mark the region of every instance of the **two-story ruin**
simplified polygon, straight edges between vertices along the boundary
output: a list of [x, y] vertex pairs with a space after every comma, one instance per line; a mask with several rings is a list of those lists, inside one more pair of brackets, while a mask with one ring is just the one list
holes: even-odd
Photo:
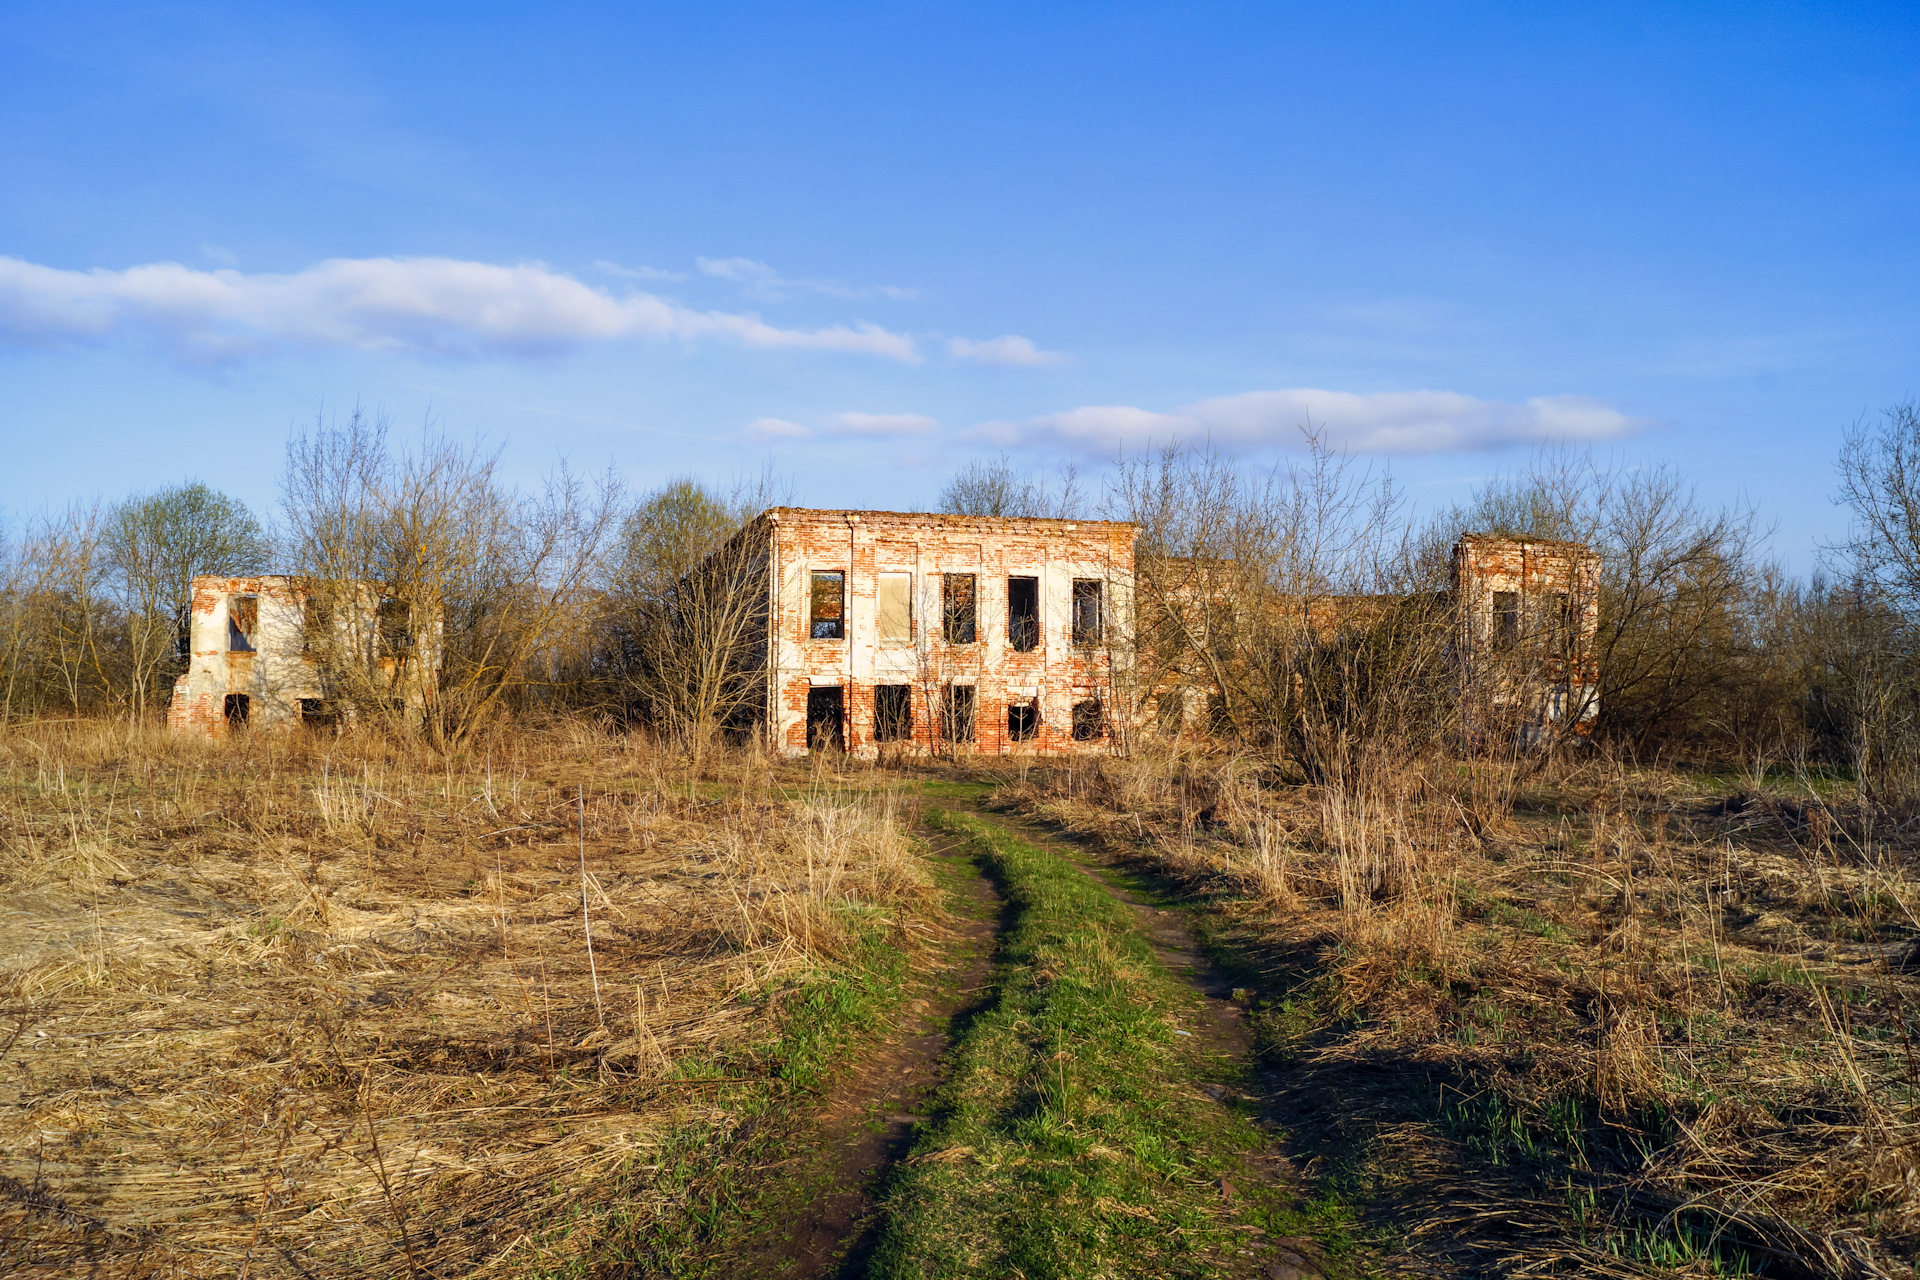
[[370, 584], [349, 584], [346, 590], [315, 592], [298, 577], [268, 575], [243, 577], [200, 576], [194, 579], [188, 631], [189, 669], [176, 680], [167, 718], [172, 733], [219, 737], [236, 728], [329, 725], [351, 716], [353, 700], [339, 697], [344, 680], [365, 703], [370, 695], [401, 711], [418, 712], [425, 706], [428, 682], [434, 678], [433, 634], [419, 635], [409, 609]]
[[1463, 718], [1469, 734], [1534, 736], [1553, 729], [1584, 733], [1599, 714], [1599, 680], [1594, 643], [1599, 623], [1600, 557], [1587, 547], [1570, 542], [1466, 534], [1453, 550], [1453, 599], [1457, 614], [1457, 657], [1462, 684]]
[[770, 596], [765, 669], [767, 738], [776, 751], [793, 755], [828, 743], [862, 755], [887, 747], [996, 753], [1108, 750], [1117, 710], [1115, 679], [1126, 663], [1136, 526], [1111, 522], [779, 508], [756, 520], [742, 536], [765, 544]]

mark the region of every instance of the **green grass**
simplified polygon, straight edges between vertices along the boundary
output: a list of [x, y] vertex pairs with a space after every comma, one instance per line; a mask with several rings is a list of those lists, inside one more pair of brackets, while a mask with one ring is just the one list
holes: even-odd
[[[1009, 906], [993, 1001], [958, 1030], [950, 1076], [936, 1114], [887, 1188], [887, 1220], [868, 1274], [880, 1277], [998, 1277], [1203, 1276], [1246, 1271], [1258, 1229], [1298, 1230], [1300, 1213], [1247, 1172], [1246, 1156], [1266, 1141], [1244, 1110], [1209, 1099], [1200, 1084], [1236, 1085], [1242, 1064], [1210, 1058], [1179, 1032], [1201, 998], [1164, 972], [1125, 907], [1069, 863], [976, 818], [935, 810], [928, 821], [969, 839], [984, 867], [998, 882]], [[1231, 1197], [1218, 1184], [1224, 1177], [1236, 1187]]]

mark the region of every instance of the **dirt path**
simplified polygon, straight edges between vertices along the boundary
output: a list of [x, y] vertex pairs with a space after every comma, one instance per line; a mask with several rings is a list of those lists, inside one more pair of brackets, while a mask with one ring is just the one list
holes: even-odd
[[1246, 1062], [1253, 1052], [1253, 1039], [1246, 1022], [1247, 1007], [1233, 999], [1234, 984], [1198, 947], [1189, 928], [1186, 913], [1182, 909], [1161, 907], [1125, 882], [1113, 869], [1089, 859], [1084, 849], [1043, 825], [993, 810], [977, 808], [970, 812], [1069, 862], [1095, 881], [1108, 895], [1130, 908], [1162, 964], [1203, 998], [1199, 1008], [1201, 1016], [1193, 1032], [1207, 1048]]
[[[1162, 907], [1112, 868], [1096, 861], [1076, 842], [1041, 823], [975, 805], [970, 813], [1073, 865], [1132, 912], [1160, 962], [1198, 996], [1189, 1029], [1201, 1051], [1247, 1065], [1247, 1078], [1264, 1113], [1278, 1079], [1254, 1071], [1254, 1038], [1247, 1022], [1248, 1006], [1235, 998], [1235, 983], [1197, 945], [1185, 909]], [[1270, 1237], [1257, 1264], [1262, 1280], [1312, 1280], [1324, 1274], [1325, 1256], [1317, 1242], [1303, 1237]], [[1305, 1183], [1289, 1158], [1273, 1145], [1245, 1170], [1249, 1177], [1304, 1193]], [[1227, 1102], [1235, 1095], [1217, 1085], [1198, 1086], [1217, 1102]]]
[[[815, 1278], [862, 1276], [881, 1223], [879, 1197], [891, 1167], [904, 1156], [946, 1072], [946, 1054], [955, 1030], [991, 998], [990, 981], [1003, 904], [992, 885], [963, 851], [970, 842], [923, 830], [957, 900], [955, 931], [947, 965], [901, 1006], [900, 1023], [874, 1042], [796, 1132], [809, 1149], [789, 1159], [778, 1204], [766, 1207], [767, 1226], [738, 1255], [738, 1274]], [[1196, 945], [1185, 910], [1161, 906], [1121, 875], [1088, 857], [1085, 850], [1047, 827], [967, 802], [949, 803], [1071, 863], [1132, 912], [1162, 965], [1197, 995], [1185, 1027], [1203, 1053], [1250, 1064], [1254, 1048], [1244, 1005], [1233, 998], [1233, 983]], [[1311, 1240], [1269, 1239], [1258, 1267], [1262, 1280], [1310, 1280], [1320, 1274], [1321, 1253]], [[1285, 1157], [1273, 1150], [1245, 1172], [1254, 1179], [1297, 1182]], [[1208, 1083], [1200, 1089], [1223, 1104], [1243, 1095]]]
[[760, 1245], [744, 1251], [745, 1274], [803, 1278], [861, 1274], [878, 1225], [877, 1193], [889, 1167], [904, 1155], [935, 1091], [942, 1082], [952, 1027], [986, 999], [1002, 904], [991, 883], [962, 851], [966, 843], [930, 830], [922, 831], [956, 896], [954, 931], [945, 968], [933, 974], [919, 993], [901, 1007], [898, 1023], [868, 1048], [802, 1126], [800, 1137], [811, 1147], [790, 1162], [784, 1210], [774, 1210], [775, 1225]]

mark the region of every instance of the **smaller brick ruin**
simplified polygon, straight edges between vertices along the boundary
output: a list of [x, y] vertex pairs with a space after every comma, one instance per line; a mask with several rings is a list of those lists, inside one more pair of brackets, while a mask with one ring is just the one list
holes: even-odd
[[[218, 738], [240, 729], [337, 724], [352, 714], [333, 697], [329, 674], [313, 646], [307, 592], [299, 579], [282, 575], [240, 577], [203, 576], [194, 578], [189, 630], [189, 668], [176, 680], [168, 712], [168, 725], [172, 733]], [[337, 633], [352, 625], [378, 645], [383, 598], [370, 583], [358, 589], [357, 618], [332, 620]], [[413, 673], [395, 682], [396, 705], [415, 710], [425, 704], [421, 679]], [[392, 673], [394, 659], [374, 654], [375, 663]]]
[[1458, 615], [1458, 650], [1462, 680], [1463, 710], [1469, 732], [1482, 736], [1517, 733], [1524, 737], [1554, 732], [1586, 733], [1599, 714], [1599, 675], [1594, 654], [1599, 620], [1600, 556], [1576, 543], [1470, 534], [1460, 538], [1453, 552], [1453, 593]]

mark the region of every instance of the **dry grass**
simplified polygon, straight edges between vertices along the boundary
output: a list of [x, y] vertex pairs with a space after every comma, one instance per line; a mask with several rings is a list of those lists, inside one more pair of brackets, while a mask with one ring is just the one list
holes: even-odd
[[1920, 1257], [1920, 1026], [1920, 840], [1844, 794], [1819, 800], [1805, 782], [1769, 789], [1596, 760], [1533, 780], [1497, 765], [1409, 757], [1369, 771], [1365, 784], [1341, 791], [1271, 786], [1249, 765], [1121, 759], [1008, 777], [1005, 797], [1219, 896], [1226, 928], [1270, 966], [1262, 1025], [1302, 1139], [1329, 1175], [1371, 1198], [1418, 1248], [1512, 1273], [1853, 1275], [1906, 1274]]
[[909, 931], [932, 898], [888, 807], [801, 785], [802, 799], [782, 800], [764, 763], [734, 759], [725, 778], [691, 779], [646, 749], [575, 726], [514, 736], [457, 761], [411, 757], [379, 741], [263, 735], [209, 747], [96, 723], [10, 730], [0, 746], [0, 1269], [11, 1275], [475, 1274], [546, 1268], [583, 1248], [549, 1227], [618, 1169], [645, 1172], [664, 1133], [727, 1125], [711, 1080], [754, 1070], [753, 1048], [773, 1034], [783, 992], [876, 926]]

